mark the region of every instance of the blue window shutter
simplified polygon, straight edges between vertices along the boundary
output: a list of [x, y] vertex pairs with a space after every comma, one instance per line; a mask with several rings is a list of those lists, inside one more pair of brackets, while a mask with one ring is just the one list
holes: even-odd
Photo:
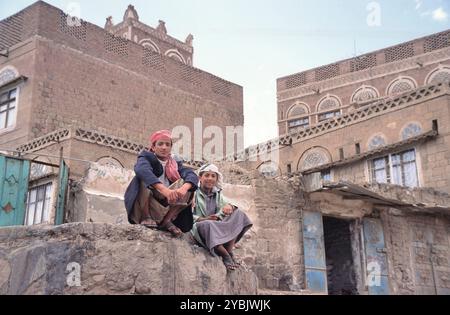
[[322, 215], [318, 212], [303, 211], [303, 233], [304, 255], [306, 282], [306, 289], [315, 292], [326, 293], [328, 292], [327, 285], [327, 276], [324, 240]]
[[363, 221], [365, 252], [366, 252], [366, 268], [367, 272], [366, 283], [368, 285], [369, 295], [389, 295], [389, 280], [387, 263], [386, 250], [383, 229], [380, 219], [368, 218], [364, 218]]

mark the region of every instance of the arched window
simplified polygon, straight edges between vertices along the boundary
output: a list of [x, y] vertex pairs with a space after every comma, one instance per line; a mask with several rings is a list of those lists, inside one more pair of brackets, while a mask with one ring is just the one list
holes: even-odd
[[391, 82], [388, 87], [387, 91], [387, 95], [392, 96], [398, 95], [415, 89], [416, 87], [417, 89], [417, 84], [414, 79], [413, 79], [409, 77], [400, 77]]
[[351, 99], [352, 104], [353, 103], [362, 103], [367, 102], [371, 100], [376, 99], [380, 96], [378, 92], [374, 87], [363, 85], [355, 91]]
[[18, 71], [14, 68], [10, 66], [8, 66], [0, 70], [0, 85], [2, 85], [9, 82], [13, 80], [19, 76]]
[[281, 173], [278, 164], [272, 161], [267, 161], [262, 164], [257, 168], [259, 171], [263, 176], [273, 178], [278, 176], [282, 174]]
[[431, 72], [430, 73], [427, 77], [425, 84], [440, 83], [438, 82], [450, 83], [450, 66], [441, 66]]
[[331, 162], [331, 158], [329, 153], [326, 149], [320, 148], [314, 148], [307, 150], [302, 156], [298, 165], [298, 170], [303, 171], [317, 167], [327, 164]]
[[145, 47], [157, 53], [160, 53], [160, 50], [158, 46], [150, 39], [144, 39], [140, 41], [140, 44]]
[[368, 148], [369, 150], [373, 150], [377, 148], [382, 147], [386, 145], [386, 141], [384, 135], [376, 135], [371, 138], [368, 144]]
[[112, 157], [103, 157], [97, 160], [97, 162], [98, 164], [111, 167], [119, 168], [123, 168], [123, 167], [122, 163], [118, 160]]
[[309, 113], [309, 110], [306, 104], [300, 103], [296, 103], [289, 109], [288, 114], [288, 118], [300, 116], [305, 115]]
[[317, 111], [320, 113], [318, 117], [318, 121], [320, 122], [335, 117], [340, 116], [341, 112], [340, 110], [341, 104], [340, 100], [336, 96], [332, 96], [328, 95], [319, 102], [317, 107]]
[[304, 117], [300, 117], [300, 116], [304, 116], [309, 114], [309, 109], [307, 105], [302, 103], [296, 103], [289, 109], [288, 114], [289, 121], [288, 122], [288, 128], [289, 132], [292, 132], [299, 129], [309, 127], [309, 116]]
[[186, 64], [186, 63], [183, 56], [176, 50], [175, 49], [171, 49], [171, 50], [166, 51], [165, 55], [168, 57], [180, 62], [184, 64]]
[[419, 135], [422, 133], [422, 129], [420, 125], [417, 123], [410, 123], [402, 129], [401, 136], [402, 140], [405, 140]]

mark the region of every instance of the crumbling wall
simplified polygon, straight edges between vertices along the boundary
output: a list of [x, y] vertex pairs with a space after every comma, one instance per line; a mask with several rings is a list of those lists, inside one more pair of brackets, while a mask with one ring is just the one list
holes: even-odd
[[436, 215], [415, 214], [394, 209], [390, 209], [381, 212], [385, 233], [385, 237], [388, 254], [391, 286], [394, 294], [440, 294], [450, 294], [450, 218]]
[[152, 294], [213, 295], [257, 294], [257, 278], [253, 272], [244, 268], [229, 273], [219, 258], [213, 257], [186, 239], [175, 239], [162, 232], [150, 230], [140, 226], [99, 224], [74, 223], [56, 227], [44, 226], [0, 228], [0, 294], [119, 294]]
[[134, 171], [109, 165], [103, 165], [96, 163], [92, 163], [84, 176], [81, 180], [72, 182], [70, 191], [68, 211], [68, 222], [92, 222], [118, 224], [127, 223], [127, 217], [124, 204], [124, 196], [126, 189], [134, 176]]
[[260, 177], [251, 181], [255, 191], [255, 204], [257, 212], [258, 224], [256, 232], [256, 238], [247, 244], [245, 250], [245, 255], [251, 257], [253, 269], [258, 277], [261, 288], [286, 291], [298, 291], [304, 288], [304, 274], [302, 229], [301, 210], [307, 206], [307, 201], [305, 196], [294, 183], [283, 180], [273, 180]]

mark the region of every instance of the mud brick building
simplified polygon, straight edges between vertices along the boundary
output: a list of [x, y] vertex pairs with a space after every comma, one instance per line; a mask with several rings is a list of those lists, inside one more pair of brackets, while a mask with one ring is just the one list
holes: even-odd
[[[252, 274], [240, 278], [249, 292], [284, 294], [450, 294], [450, 30], [353, 58], [278, 79], [278, 111], [279, 137], [228, 157], [233, 163], [221, 162], [226, 184], [224, 194], [248, 214], [254, 224], [236, 252], [257, 279], [257, 285]], [[43, 2], [38, 2], [0, 23], [0, 95], [0, 148], [20, 151], [24, 157], [34, 158], [36, 154], [58, 155], [60, 147], [71, 158], [99, 162], [87, 165], [75, 160], [68, 161], [73, 179], [80, 179], [71, 188], [63, 222], [85, 222], [59, 227], [0, 228], [0, 264], [5, 271], [0, 275], [0, 292], [50, 292], [43, 289], [46, 261], [49, 266], [56, 258], [30, 245], [62, 230], [70, 231], [70, 238], [78, 240], [79, 230], [90, 230], [104, 223], [111, 223], [93, 238], [125, 237], [137, 231], [126, 224], [123, 202], [124, 191], [133, 175], [132, 167], [137, 152], [143, 148], [151, 131], [182, 124], [192, 128], [193, 117], [201, 117], [210, 124], [221, 126], [242, 124], [242, 88], [193, 67], [192, 35], [182, 42], [169, 37], [162, 20], [156, 29], [143, 25], [133, 7], [128, 8], [121, 23], [115, 25], [109, 17], [104, 29], [85, 22], [69, 27], [67, 14]], [[26, 225], [55, 222], [56, 212], [48, 208], [59, 198], [51, 166], [33, 163], [26, 207], [22, 213]], [[97, 274], [101, 291], [147, 292], [146, 282], [124, 280], [113, 284], [103, 281], [112, 275]], [[204, 285], [205, 274], [192, 275], [193, 284], [163, 292], [212, 294], [220, 291]], [[89, 253], [76, 242], [68, 244], [78, 252], [104, 258], [104, 248], [110, 248], [111, 243], [93, 244], [95, 250]], [[1, 199], [0, 221], [15, 211]], [[180, 252], [189, 253], [202, 250], [187, 242], [180, 245]], [[60, 282], [50, 279], [62, 292], [77, 293]], [[32, 275], [41, 275], [41, 288], [34, 287]], [[0, 183], [13, 182], [15, 177], [8, 173]], [[28, 256], [38, 263], [28, 267], [24, 262]], [[120, 274], [132, 274], [115, 263]], [[43, 213], [47, 215], [41, 220], [31, 220]], [[57, 158], [47, 158], [50, 163], [57, 164]], [[268, 152], [280, 158], [272, 161]], [[20, 248], [10, 247], [9, 243], [20, 244]], [[111, 261], [105, 260], [105, 271]], [[222, 278], [232, 280], [228, 274]]]
[[[104, 28], [67, 15], [61, 10], [42, 1], [37, 2], [0, 22], [0, 151], [4, 154], [13, 154], [35, 161], [30, 166], [29, 183], [22, 183], [29, 188], [26, 205], [25, 224], [55, 222], [56, 211], [52, 210], [58, 198], [58, 172], [60, 148], [68, 165], [70, 179], [78, 179], [84, 176], [92, 161], [129, 169], [133, 168], [137, 155], [148, 143], [149, 134], [157, 130], [185, 126], [194, 138], [194, 119], [202, 118], [203, 128], [199, 131], [201, 140], [205, 128], [212, 125], [222, 128], [225, 135], [225, 126], [243, 126], [243, 88], [193, 66], [193, 37], [190, 33], [184, 42], [170, 36], [163, 21], [155, 28], [142, 23], [135, 8], [130, 5], [124, 13], [123, 21], [114, 26], [112, 18], [107, 18]], [[7, 159], [2, 169], [2, 181], [21, 176], [13, 172], [20, 172], [19, 161]], [[1, 207], [13, 209], [25, 201], [15, 195], [16, 200], [8, 200], [9, 191], [3, 190]], [[1, 223], [12, 222], [8, 219], [0, 218]], [[193, 148], [183, 148], [183, 153]], [[1, 212], [7, 217], [13, 214]]]
[[[268, 207], [260, 204], [263, 213], [283, 216], [275, 227], [265, 227], [285, 230], [286, 218], [297, 227], [284, 242], [274, 244], [275, 231], [267, 239], [269, 245], [265, 245], [265, 257], [272, 263], [257, 265], [269, 288], [287, 288], [288, 274], [297, 274], [301, 287], [336, 294], [450, 294], [450, 203], [448, 197], [450, 189], [450, 30], [384, 49], [277, 79], [277, 97], [279, 138], [249, 148], [232, 157], [248, 169], [258, 169], [267, 176], [274, 178], [282, 177], [301, 178], [302, 188], [298, 194], [275, 196], [266, 189]], [[288, 239], [296, 239], [301, 244], [297, 250], [300, 266], [288, 273], [282, 271], [289, 263], [280, 264], [279, 257], [273, 252], [296, 248]], [[290, 210], [281, 205], [277, 206], [270, 200], [289, 197]], [[297, 197], [302, 192], [308, 192], [302, 197], [310, 201], [306, 203]], [[292, 207], [298, 207], [298, 216], [292, 214]], [[301, 230], [299, 241], [296, 233]], [[293, 198], [299, 199], [292, 205]]]
[[[140, 22], [137, 11], [130, 5], [125, 12], [123, 21], [114, 26], [112, 19], [108, 17], [105, 28], [69, 16], [59, 9], [40, 0], [14, 15], [0, 22], [0, 85], [2, 101], [9, 104], [8, 110], [2, 114], [0, 130], [0, 148], [30, 153], [36, 152], [57, 154], [60, 146], [64, 146], [64, 156], [97, 162], [106, 157], [109, 162], [130, 168], [135, 161], [135, 154], [147, 144], [149, 134], [156, 130], [185, 126], [193, 131], [194, 118], [203, 118], [203, 129], [209, 126], [243, 126], [243, 88], [193, 66], [193, 36], [189, 34], [184, 42], [169, 36], [163, 20], [155, 29]], [[87, 165], [69, 162], [72, 177], [83, 176]]]

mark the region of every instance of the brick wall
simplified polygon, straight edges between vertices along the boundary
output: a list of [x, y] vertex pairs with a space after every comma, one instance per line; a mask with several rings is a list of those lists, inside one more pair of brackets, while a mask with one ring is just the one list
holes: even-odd
[[[243, 92], [241, 87], [198, 69], [184, 65], [176, 61], [151, 52], [137, 43], [114, 37], [104, 29], [83, 21], [81, 26], [71, 27], [67, 25], [67, 16], [61, 11], [43, 2], [38, 2], [17, 14], [29, 18], [3, 20], [0, 24], [0, 31], [8, 30], [6, 37], [0, 38], [1, 47], [11, 47], [11, 56], [18, 55], [19, 44], [32, 38], [33, 48], [29, 49], [30, 53], [19, 58], [0, 59], [1, 66], [15, 65], [21, 75], [30, 76], [20, 97], [17, 129], [12, 133], [3, 135], [0, 141], [5, 144], [20, 144], [60, 128], [72, 125], [96, 130], [140, 143], [146, 143], [149, 134], [158, 129], [169, 129], [179, 125], [188, 126], [193, 133], [193, 118], [203, 117], [203, 129], [212, 125], [222, 127], [243, 125]], [[17, 32], [8, 31], [17, 28]]]
[[[286, 173], [286, 165], [291, 163], [293, 171], [300, 170], [302, 157], [309, 149], [320, 147], [331, 156], [331, 161], [340, 161], [339, 149], [343, 149], [345, 157], [355, 156], [355, 144], [360, 143], [362, 153], [369, 151], [368, 145], [372, 137], [381, 134], [386, 138], [386, 144], [392, 144], [401, 141], [401, 134], [404, 127], [410, 123], [417, 123], [421, 125], [423, 133], [432, 130], [432, 120], [438, 120], [439, 128], [439, 137], [411, 147], [416, 147], [420, 184], [425, 187], [433, 187], [449, 192], [450, 182], [450, 131], [448, 127], [450, 122], [450, 98], [447, 94], [430, 100], [366, 120], [317, 136], [295, 144], [291, 147], [286, 147], [280, 150], [281, 170]], [[360, 183], [368, 180], [367, 163], [363, 161], [332, 169], [334, 181], [345, 179]]]

